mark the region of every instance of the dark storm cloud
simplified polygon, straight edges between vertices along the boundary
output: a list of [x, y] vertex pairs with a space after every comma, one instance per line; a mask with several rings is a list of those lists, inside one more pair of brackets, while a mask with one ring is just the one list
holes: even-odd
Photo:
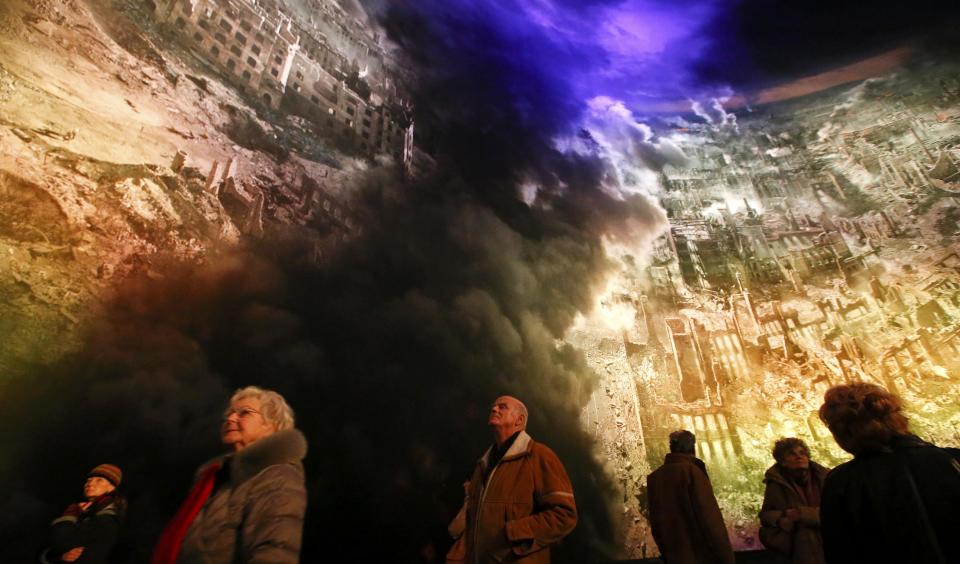
[[[379, 2], [380, 11], [411, 15], [416, 22], [432, 18], [446, 23], [423, 28], [433, 37], [425, 41], [413, 40], [413, 45], [483, 45], [485, 30], [494, 29], [496, 36], [483, 56], [503, 58], [503, 70], [520, 69], [523, 76], [546, 78], [547, 91], [574, 93], [564, 104], [545, 103], [537, 117], [554, 117], [561, 108], [573, 101], [585, 101], [601, 95], [616, 98], [638, 113], [685, 112], [684, 100], [693, 100], [708, 108], [714, 100], [734, 95], [749, 96], [762, 89], [849, 64], [908, 43], [957, 53], [958, 37], [956, 22], [960, 9], [956, 3], [923, 0], [907, 5], [886, 0], [866, 6], [856, 1], [771, 2], [763, 0], [627, 0], [584, 2], [541, 0], [535, 2], [454, 0], [450, 2]], [[485, 83], [466, 89], [466, 95], [488, 96]], [[402, 16], [393, 18], [393, 30], [407, 28], [406, 36], [414, 37]], [[419, 61], [445, 55], [429, 49], [417, 52]], [[541, 108], [534, 99], [530, 107]]]
[[521, 169], [545, 165], [540, 159], [549, 154], [551, 136], [568, 132], [583, 110], [583, 101], [576, 97], [569, 82], [570, 76], [602, 63], [603, 52], [595, 47], [554, 40], [544, 28], [525, 17], [521, 4], [509, 2], [473, 2], [451, 1], [395, 4], [388, 10], [384, 24], [394, 41], [401, 46], [404, 54], [419, 70], [414, 98], [418, 128], [431, 149], [453, 160], [471, 182], [482, 183], [488, 178], [508, 177]]

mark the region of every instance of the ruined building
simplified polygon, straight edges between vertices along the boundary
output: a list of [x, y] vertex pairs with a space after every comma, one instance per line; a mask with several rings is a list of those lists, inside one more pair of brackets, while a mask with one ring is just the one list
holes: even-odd
[[304, 22], [285, 12], [284, 7], [268, 0], [157, 0], [155, 13], [158, 21], [173, 30], [196, 55], [223, 73], [240, 91], [274, 109], [308, 118], [320, 131], [343, 140], [355, 151], [366, 156], [389, 154], [398, 162], [409, 163], [413, 156], [413, 127], [409, 107], [404, 101], [390, 75], [388, 62], [378, 36], [332, 1], [315, 2], [320, 19]]

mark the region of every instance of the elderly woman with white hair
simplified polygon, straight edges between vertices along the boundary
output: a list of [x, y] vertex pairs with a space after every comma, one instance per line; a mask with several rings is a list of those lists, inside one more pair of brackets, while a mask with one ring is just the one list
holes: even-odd
[[306, 453], [306, 442], [302, 433], [294, 428], [293, 411], [281, 395], [271, 391], [251, 386], [239, 390], [232, 396], [221, 426], [221, 439], [233, 452], [210, 461], [199, 469], [193, 489], [161, 536], [153, 553], [152, 564], [229, 563], [270, 562], [279, 564], [299, 562], [306, 493], [302, 461]]

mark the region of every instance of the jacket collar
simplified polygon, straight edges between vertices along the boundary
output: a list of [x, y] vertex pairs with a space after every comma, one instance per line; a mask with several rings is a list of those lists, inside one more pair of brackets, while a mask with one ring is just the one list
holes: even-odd
[[[501, 459], [501, 462], [503, 462], [524, 456], [528, 454], [533, 442], [532, 438], [525, 431], [521, 431], [511, 446]], [[493, 447], [490, 446], [479, 461], [483, 469], [487, 467], [491, 452]]]
[[108, 493], [100, 496], [93, 500], [91, 504], [84, 513], [89, 514], [94, 514], [98, 516], [105, 515], [121, 515], [125, 507], [125, 500], [115, 491]]
[[692, 464], [698, 467], [705, 473], [707, 473], [705, 465], [703, 461], [691, 454], [679, 453], [666, 453], [664, 464]]
[[898, 435], [891, 438], [889, 445], [892, 450], [895, 450], [903, 448], [922, 448], [934, 446], [930, 443], [913, 434], [907, 434], [905, 435]]
[[[788, 480], [781, 470], [779, 464], [775, 464], [766, 470], [764, 477], [764, 482], [777, 482], [789, 487], [793, 487], [792, 483]], [[811, 478], [818, 481], [822, 484], [826, 476], [829, 472], [829, 469], [811, 460], [810, 467]]]
[[883, 455], [888, 455], [906, 449], [931, 447], [936, 446], [921, 439], [918, 436], [911, 434], [892, 436], [887, 442], [883, 443], [875, 442], [862, 445], [861, 452], [854, 455], [854, 459]]
[[307, 444], [304, 436], [297, 428], [278, 431], [259, 440], [239, 451], [226, 457], [230, 468], [230, 481], [233, 486], [238, 486], [270, 466], [281, 464], [298, 464], [306, 456]]

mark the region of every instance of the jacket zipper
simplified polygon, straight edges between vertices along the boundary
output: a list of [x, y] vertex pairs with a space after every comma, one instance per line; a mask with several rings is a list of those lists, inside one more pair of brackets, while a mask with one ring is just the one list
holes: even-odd
[[474, 528], [472, 537], [474, 540], [471, 547], [473, 564], [477, 564], [477, 556], [476, 545], [477, 533], [480, 519], [479, 519], [481, 510], [483, 506], [488, 487], [492, 481], [494, 476], [502, 461], [502, 458], [492, 470], [486, 481], [482, 484], [482, 488], [480, 497], [473, 526]]

